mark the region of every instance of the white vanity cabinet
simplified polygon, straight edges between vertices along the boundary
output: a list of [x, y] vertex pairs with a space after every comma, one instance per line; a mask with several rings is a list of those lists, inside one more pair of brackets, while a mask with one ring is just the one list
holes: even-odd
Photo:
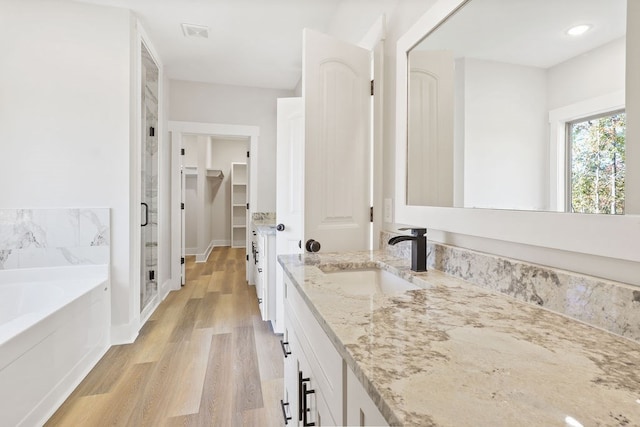
[[292, 418], [287, 425], [301, 426], [312, 425], [319, 426], [344, 425], [344, 377], [343, 373], [344, 361], [309, 309], [306, 303], [287, 277], [284, 278], [285, 326], [283, 348], [288, 350], [285, 360], [285, 382], [284, 403], [288, 403], [289, 414]]
[[254, 266], [255, 264], [254, 276], [257, 296], [262, 320], [267, 321], [275, 322], [276, 318], [275, 275], [276, 262], [275, 255], [275, 234], [259, 227], [256, 234], [256, 248]]
[[284, 332], [282, 340], [282, 348], [284, 355], [284, 395], [281, 403], [284, 418], [287, 426], [340, 426], [344, 425], [369, 426], [388, 426], [387, 422], [352, 371], [346, 364], [334, 344], [322, 328], [300, 293], [285, 274], [284, 281]]

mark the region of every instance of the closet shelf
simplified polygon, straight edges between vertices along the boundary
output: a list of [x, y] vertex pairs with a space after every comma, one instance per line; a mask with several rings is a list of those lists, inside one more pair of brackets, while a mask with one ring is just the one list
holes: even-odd
[[[211, 179], [220, 180], [224, 179], [224, 175], [222, 170], [216, 169], [206, 169], [206, 177]], [[184, 166], [183, 171], [184, 175], [191, 176], [198, 176], [198, 166]]]
[[232, 247], [246, 247], [247, 241], [247, 216], [248, 210], [247, 197], [248, 193], [247, 184], [247, 163], [242, 163], [232, 162], [230, 167], [231, 183], [231, 215], [233, 219], [231, 227], [231, 243]]
[[206, 173], [207, 178], [215, 179], [220, 180], [224, 179], [224, 175], [222, 171], [223, 170], [215, 169], [208, 169], [207, 168]]

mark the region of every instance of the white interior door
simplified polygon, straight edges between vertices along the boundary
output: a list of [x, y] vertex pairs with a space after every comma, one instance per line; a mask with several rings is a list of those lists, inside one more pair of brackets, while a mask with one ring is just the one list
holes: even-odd
[[304, 237], [304, 184], [304, 118], [302, 98], [279, 98], [277, 102], [277, 169], [276, 222], [284, 228], [276, 233], [276, 255], [302, 253], [298, 245]]
[[[303, 253], [298, 243], [303, 241], [304, 235], [304, 116], [302, 98], [279, 98], [277, 102], [277, 170], [276, 221], [278, 225], [278, 230], [276, 234], [276, 255]], [[283, 306], [283, 271], [281, 266], [276, 262], [276, 320], [274, 324], [274, 332], [279, 333], [283, 332], [284, 311]]]
[[370, 51], [305, 28], [303, 35], [303, 78], [302, 82], [305, 118], [304, 218], [305, 222], [304, 239], [319, 241], [322, 251], [365, 250], [369, 248], [370, 232], [370, 151], [371, 63]]

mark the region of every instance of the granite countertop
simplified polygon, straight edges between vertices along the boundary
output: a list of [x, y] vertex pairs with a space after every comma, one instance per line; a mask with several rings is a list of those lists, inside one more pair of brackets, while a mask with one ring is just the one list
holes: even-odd
[[[640, 343], [630, 340], [539, 307], [479, 287], [437, 271], [412, 273], [408, 261], [376, 251], [279, 256], [279, 261], [325, 331], [390, 425], [435, 426], [603, 426], [625, 426], [640, 425]], [[371, 267], [376, 266], [390, 271], [410, 280], [421, 288], [396, 295], [352, 295], [340, 288], [324, 271]]]
[[274, 234], [276, 233], [276, 229], [274, 224], [254, 224], [255, 229], [258, 233], [267, 234]]

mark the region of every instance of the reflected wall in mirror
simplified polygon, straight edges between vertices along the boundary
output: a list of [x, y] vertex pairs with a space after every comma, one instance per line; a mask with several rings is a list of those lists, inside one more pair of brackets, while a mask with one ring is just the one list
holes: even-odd
[[[408, 52], [408, 122], [406, 199], [407, 205], [602, 213], [624, 213], [624, 127], [618, 113], [625, 111], [626, 0], [470, 0]], [[572, 125], [586, 136], [590, 131], [591, 157], [576, 149], [569, 130]], [[577, 25], [587, 25], [587, 31], [576, 37], [568, 32]], [[589, 132], [583, 124], [604, 122], [610, 125], [595, 125]]]

